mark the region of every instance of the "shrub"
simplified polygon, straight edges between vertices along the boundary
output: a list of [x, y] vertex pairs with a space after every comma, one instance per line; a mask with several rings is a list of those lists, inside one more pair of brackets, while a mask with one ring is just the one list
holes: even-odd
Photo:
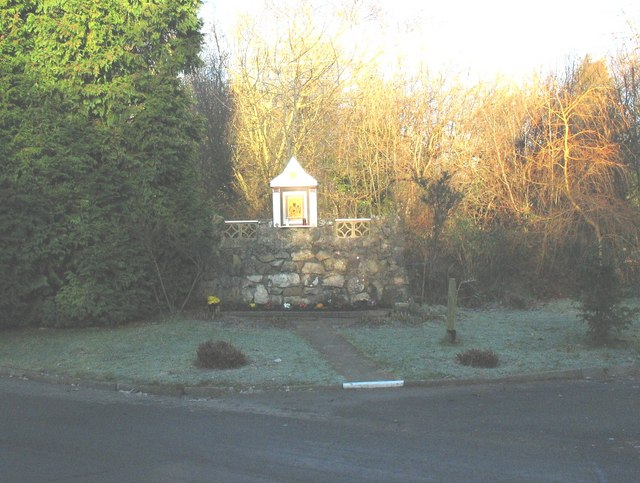
[[638, 311], [618, 305], [623, 295], [620, 279], [614, 267], [610, 264], [600, 262], [595, 259], [585, 265], [583, 273], [583, 284], [581, 303], [578, 316], [588, 324], [588, 333], [595, 344], [605, 344], [609, 339], [611, 330], [621, 330], [632, 322]]
[[246, 365], [248, 362], [245, 355], [238, 349], [226, 341], [212, 341], [210, 340], [203, 343], [198, 346], [196, 364], [198, 367], [212, 369], [228, 369], [237, 368]]
[[492, 350], [470, 349], [464, 352], [456, 354], [456, 358], [459, 363], [466, 366], [486, 368], [496, 368], [499, 364], [499, 356]]

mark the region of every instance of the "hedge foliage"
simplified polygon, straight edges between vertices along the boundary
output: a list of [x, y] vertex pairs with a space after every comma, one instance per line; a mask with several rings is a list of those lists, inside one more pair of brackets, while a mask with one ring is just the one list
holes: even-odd
[[171, 0], [143, 8], [123, 0], [114, 0], [106, 10], [101, 3], [72, 0], [64, 2], [11, 2], [0, 8], [0, 141], [0, 274], [0, 327], [34, 325], [61, 326], [108, 325], [124, 323], [160, 310], [178, 310], [188, 302], [190, 291], [206, 264], [211, 241], [210, 210], [197, 188], [195, 169], [201, 124], [192, 107], [192, 103], [178, 76], [196, 65], [201, 38], [196, 0]]

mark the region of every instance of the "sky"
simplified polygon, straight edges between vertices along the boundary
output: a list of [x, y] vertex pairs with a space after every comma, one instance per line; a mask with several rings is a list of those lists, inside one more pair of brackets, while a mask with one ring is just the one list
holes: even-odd
[[[362, 48], [375, 49], [388, 59], [389, 66], [399, 53], [414, 63], [424, 61], [432, 71], [454, 72], [474, 80], [489, 80], [499, 77], [519, 81], [534, 73], [560, 69], [570, 61], [581, 58], [588, 54], [597, 59], [613, 53], [634, 35], [640, 35], [640, 0], [634, 0], [404, 0], [359, 0], [365, 4], [379, 5], [384, 27], [359, 31], [354, 42]], [[223, 33], [230, 34], [239, 14], [252, 13], [264, 19], [269, 17], [259, 13], [264, 0], [205, 0], [200, 13], [205, 22], [205, 32], [214, 20]], [[276, 3], [284, 3], [288, 0], [270, 0]]]

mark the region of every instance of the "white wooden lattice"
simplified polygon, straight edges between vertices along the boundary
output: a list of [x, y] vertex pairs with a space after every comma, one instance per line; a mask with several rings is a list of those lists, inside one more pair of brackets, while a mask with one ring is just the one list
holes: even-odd
[[258, 221], [251, 220], [249, 221], [226, 221], [225, 223], [226, 227], [224, 231], [224, 237], [231, 239], [255, 239], [257, 236]]
[[338, 238], [355, 238], [367, 236], [370, 234], [370, 223], [371, 219], [367, 218], [360, 218], [358, 219], [336, 219], [335, 226], [335, 233]]

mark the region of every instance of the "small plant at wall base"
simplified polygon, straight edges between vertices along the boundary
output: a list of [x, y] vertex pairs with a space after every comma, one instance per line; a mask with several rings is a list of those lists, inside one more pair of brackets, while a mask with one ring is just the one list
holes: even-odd
[[212, 369], [231, 369], [241, 367], [248, 363], [246, 356], [241, 351], [231, 344], [225, 341], [213, 341], [209, 340], [199, 345], [197, 351], [196, 365], [201, 368]]
[[496, 368], [499, 364], [499, 356], [492, 350], [470, 349], [464, 352], [456, 354], [456, 358], [459, 363], [466, 366], [485, 368]]
[[211, 295], [207, 296], [207, 301], [208, 313], [209, 317], [214, 319], [220, 314], [221, 308], [221, 301], [219, 297]]
[[583, 273], [583, 285], [581, 303], [578, 316], [588, 324], [588, 333], [594, 343], [598, 345], [604, 345], [609, 341], [612, 329], [619, 331], [630, 325], [640, 309], [633, 309], [619, 305], [622, 295], [621, 283], [614, 267], [610, 264], [595, 259], [586, 264]]

